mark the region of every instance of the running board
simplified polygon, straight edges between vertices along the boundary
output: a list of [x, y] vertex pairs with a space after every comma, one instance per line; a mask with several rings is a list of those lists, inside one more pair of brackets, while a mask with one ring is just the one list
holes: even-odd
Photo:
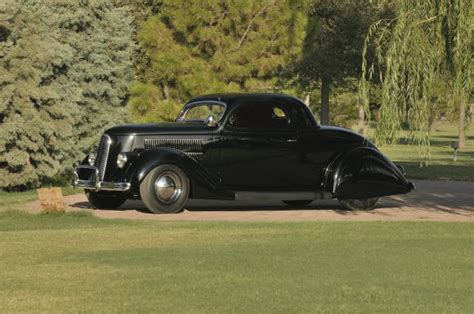
[[264, 191], [260, 192], [254, 191], [235, 191], [235, 200], [307, 200], [328, 199], [332, 199], [332, 194], [324, 191], [313, 192], [309, 191], [302, 191], [304, 192], [296, 191], [292, 191], [270, 192]]

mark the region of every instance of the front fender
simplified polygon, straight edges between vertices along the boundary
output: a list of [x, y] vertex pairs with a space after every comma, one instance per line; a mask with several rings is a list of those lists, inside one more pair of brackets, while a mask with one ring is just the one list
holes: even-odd
[[360, 147], [352, 150], [345, 154], [340, 156], [331, 166], [328, 172], [330, 176], [326, 181], [326, 189], [333, 193], [337, 198], [346, 199], [357, 199], [383, 196], [407, 193], [414, 189], [413, 183], [408, 182], [401, 170], [378, 150], [368, 147]]
[[191, 185], [190, 197], [196, 198], [227, 199], [234, 199], [234, 195], [228, 191], [224, 190], [217, 184], [217, 180], [199, 163], [194, 159], [183, 152], [179, 150], [171, 148], [156, 148], [147, 150], [140, 154], [132, 161], [130, 166], [127, 170], [126, 177], [128, 182], [130, 182], [132, 187], [138, 191], [140, 183], [153, 168], [163, 164], [172, 164], [181, 168], [189, 177]]

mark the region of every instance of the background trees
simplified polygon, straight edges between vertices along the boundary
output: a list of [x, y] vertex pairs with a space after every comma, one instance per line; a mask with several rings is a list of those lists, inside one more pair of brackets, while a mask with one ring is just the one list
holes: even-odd
[[471, 114], [469, 102], [473, 93], [471, 86], [474, 12], [471, 0], [431, 0], [421, 1], [399, 0], [225, 0], [136, 0], [102, 0], [66, 1], [5, 0], [0, 2], [0, 187], [12, 189], [39, 184], [43, 179], [67, 171], [96, 141], [103, 129], [127, 119], [152, 122], [173, 120], [183, 102], [195, 95], [216, 92], [253, 91], [281, 91], [296, 95], [310, 103], [322, 122], [352, 127], [358, 120], [360, 133], [364, 129], [365, 113], [369, 113], [377, 126], [376, 139], [382, 143], [395, 141], [399, 128], [410, 128], [415, 143], [426, 145], [435, 119], [455, 117], [459, 124], [459, 144], [463, 147], [465, 123]]
[[[397, 136], [397, 132], [401, 127], [403, 121], [409, 127], [413, 140], [419, 144], [428, 145], [430, 126], [437, 107], [432, 98], [441, 83], [447, 84], [449, 93], [449, 100], [457, 107], [455, 111], [459, 112], [459, 146], [464, 148], [464, 122], [468, 109], [466, 105], [470, 88], [472, 44], [472, 32], [470, 28], [472, 13], [472, 2], [463, 0], [429, 0], [423, 1], [395, 0], [397, 1], [378, 1], [387, 2], [396, 9], [396, 17], [380, 21], [372, 26], [368, 36], [368, 44], [372, 43], [377, 48], [376, 61], [364, 65], [361, 86], [367, 102], [368, 78], [377, 75], [382, 85], [382, 92], [380, 114], [377, 125], [376, 137], [378, 141], [384, 143], [393, 141]], [[373, 67], [374, 62], [379, 64], [378, 68]]]
[[257, 91], [270, 91], [278, 89], [277, 82], [279, 73], [292, 58], [296, 58], [302, 48], [301, 44], [304, 37], [307, 17], [305, 11], [306, 6], [304, 2], [266, 0], [262, 1], [225, 1], [207, 0], [203, 1], [165, 0], [157, 14], [151, 17], [142, 25], [138, 35], [139, 43], [145, 50], [150, 60], [149, 76], [143, 81], [134, 83], [131, 88], [131, 109], [134, 119], [142, 121], [173, 120], [176, 116], [177, 106], [190, 97], [200, 94], [216, 92]]
[[127, 115], [125, 108], [131, 76], [130, 70], [133, 48], [131, 20], [128, 7], [117, 7], [105, 1], [89, 1], [74, 2], [68, 1], [42, 2], [26, 0], [18, 1], [7, 0], [0, 5], [0, 188], [24, 187], [37, 184], [45, 177], [51, 177], [66, 170], [82, 157], [85, 150], [90, 148], [104, 128], [123, 120]]
[[[298, 84], [308, 94], [313, 94], [315, 89], [319, 89], [320, 107], [320, 119], [322, 124], [336, 123], [340, 124], [345, 119], [346, 124], [353, 123], [353, 119], [357, 114], [356, 110], [358, 106], [357, 79], [360, 75], [364, 41], [368, 30], [371, 24], [380, 19], [393, 15], [390, 7], [384, 4], [380, 5], [368, 0], [313, 0], [309, 12], [309, 21], [307, 25], [306, 35], [301, 56], [296, 62], [291, 75], [296, 75]], [[331, 87], [335, 88], [332, 94], [336, 112], [334, 116], [330, 117], [330, 101]], [[364, 122], [364, 108], [359, 109], [359, 130], [363, 132]], [[351, 120], [343, 118], [351, 116]]]
[[311, 6], [302, 56], [295, 70], [299, 74], [300, 84], [304, 86], [320, 86], [321, 108], [320, 121], [324, 124], [329, 124], [329, 105], [330, 87], [332, 83], [341, 84], [349, 78], [356, 76], [360, 69], [361, 53], [365, 35], [370, 23], [368, 11], [369, 1], [337, 0], [316, 0]]

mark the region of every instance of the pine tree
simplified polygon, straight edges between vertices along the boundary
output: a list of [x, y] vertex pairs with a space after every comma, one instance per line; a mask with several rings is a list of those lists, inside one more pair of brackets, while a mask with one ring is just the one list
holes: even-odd
[[104, 128], [124, 118], [126, 114], [123, 109], [127, 98], [127, 86], [131, 79], [130, 68], [133, 49], [131, 20], [127, 7], [115, 7], [105, 1], [87, 1], [75, 2], [60, 0], [49, 3], [30, 0], [8, 0], [0, 5], [0, 91], [0, 187], [10, 189], [38, 185], [45, 177], [52, 177], [69, 169], [96, 140]]
[[266, 0], [262, 1], [229, 1], [209, 0], [197, 1], [175, 0], [164, 0], [159, 13], [149, 18], [142, 26], [138, 36], [140, 44], [146, 51], [151, 61], [150, 75], [146, 81], [136, 82], [132, 85], [130, 105], [134, 119], [144, 121], [172, 120], [183, 101], [195, 95], [216, 92], [255, 91], [270, 91], [278, 89], [277, 83], [279, 74], [287, 65], [289, 61], [300, 53], [307, 19], [304, 2]]

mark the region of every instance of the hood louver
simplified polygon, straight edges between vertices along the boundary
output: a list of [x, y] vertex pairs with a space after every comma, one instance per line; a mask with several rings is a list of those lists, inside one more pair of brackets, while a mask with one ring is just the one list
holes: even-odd
[[202, 148], [203, 144], [202, 140], [198, 139], [181, 139], [163, 138], [153, 139], [147, 138], [149, 139], [144, 139], [144, 148], [147, 149], [155, 148], [164, 147], [172, 148], [180, 150], [190, 155], [202, 155]]

